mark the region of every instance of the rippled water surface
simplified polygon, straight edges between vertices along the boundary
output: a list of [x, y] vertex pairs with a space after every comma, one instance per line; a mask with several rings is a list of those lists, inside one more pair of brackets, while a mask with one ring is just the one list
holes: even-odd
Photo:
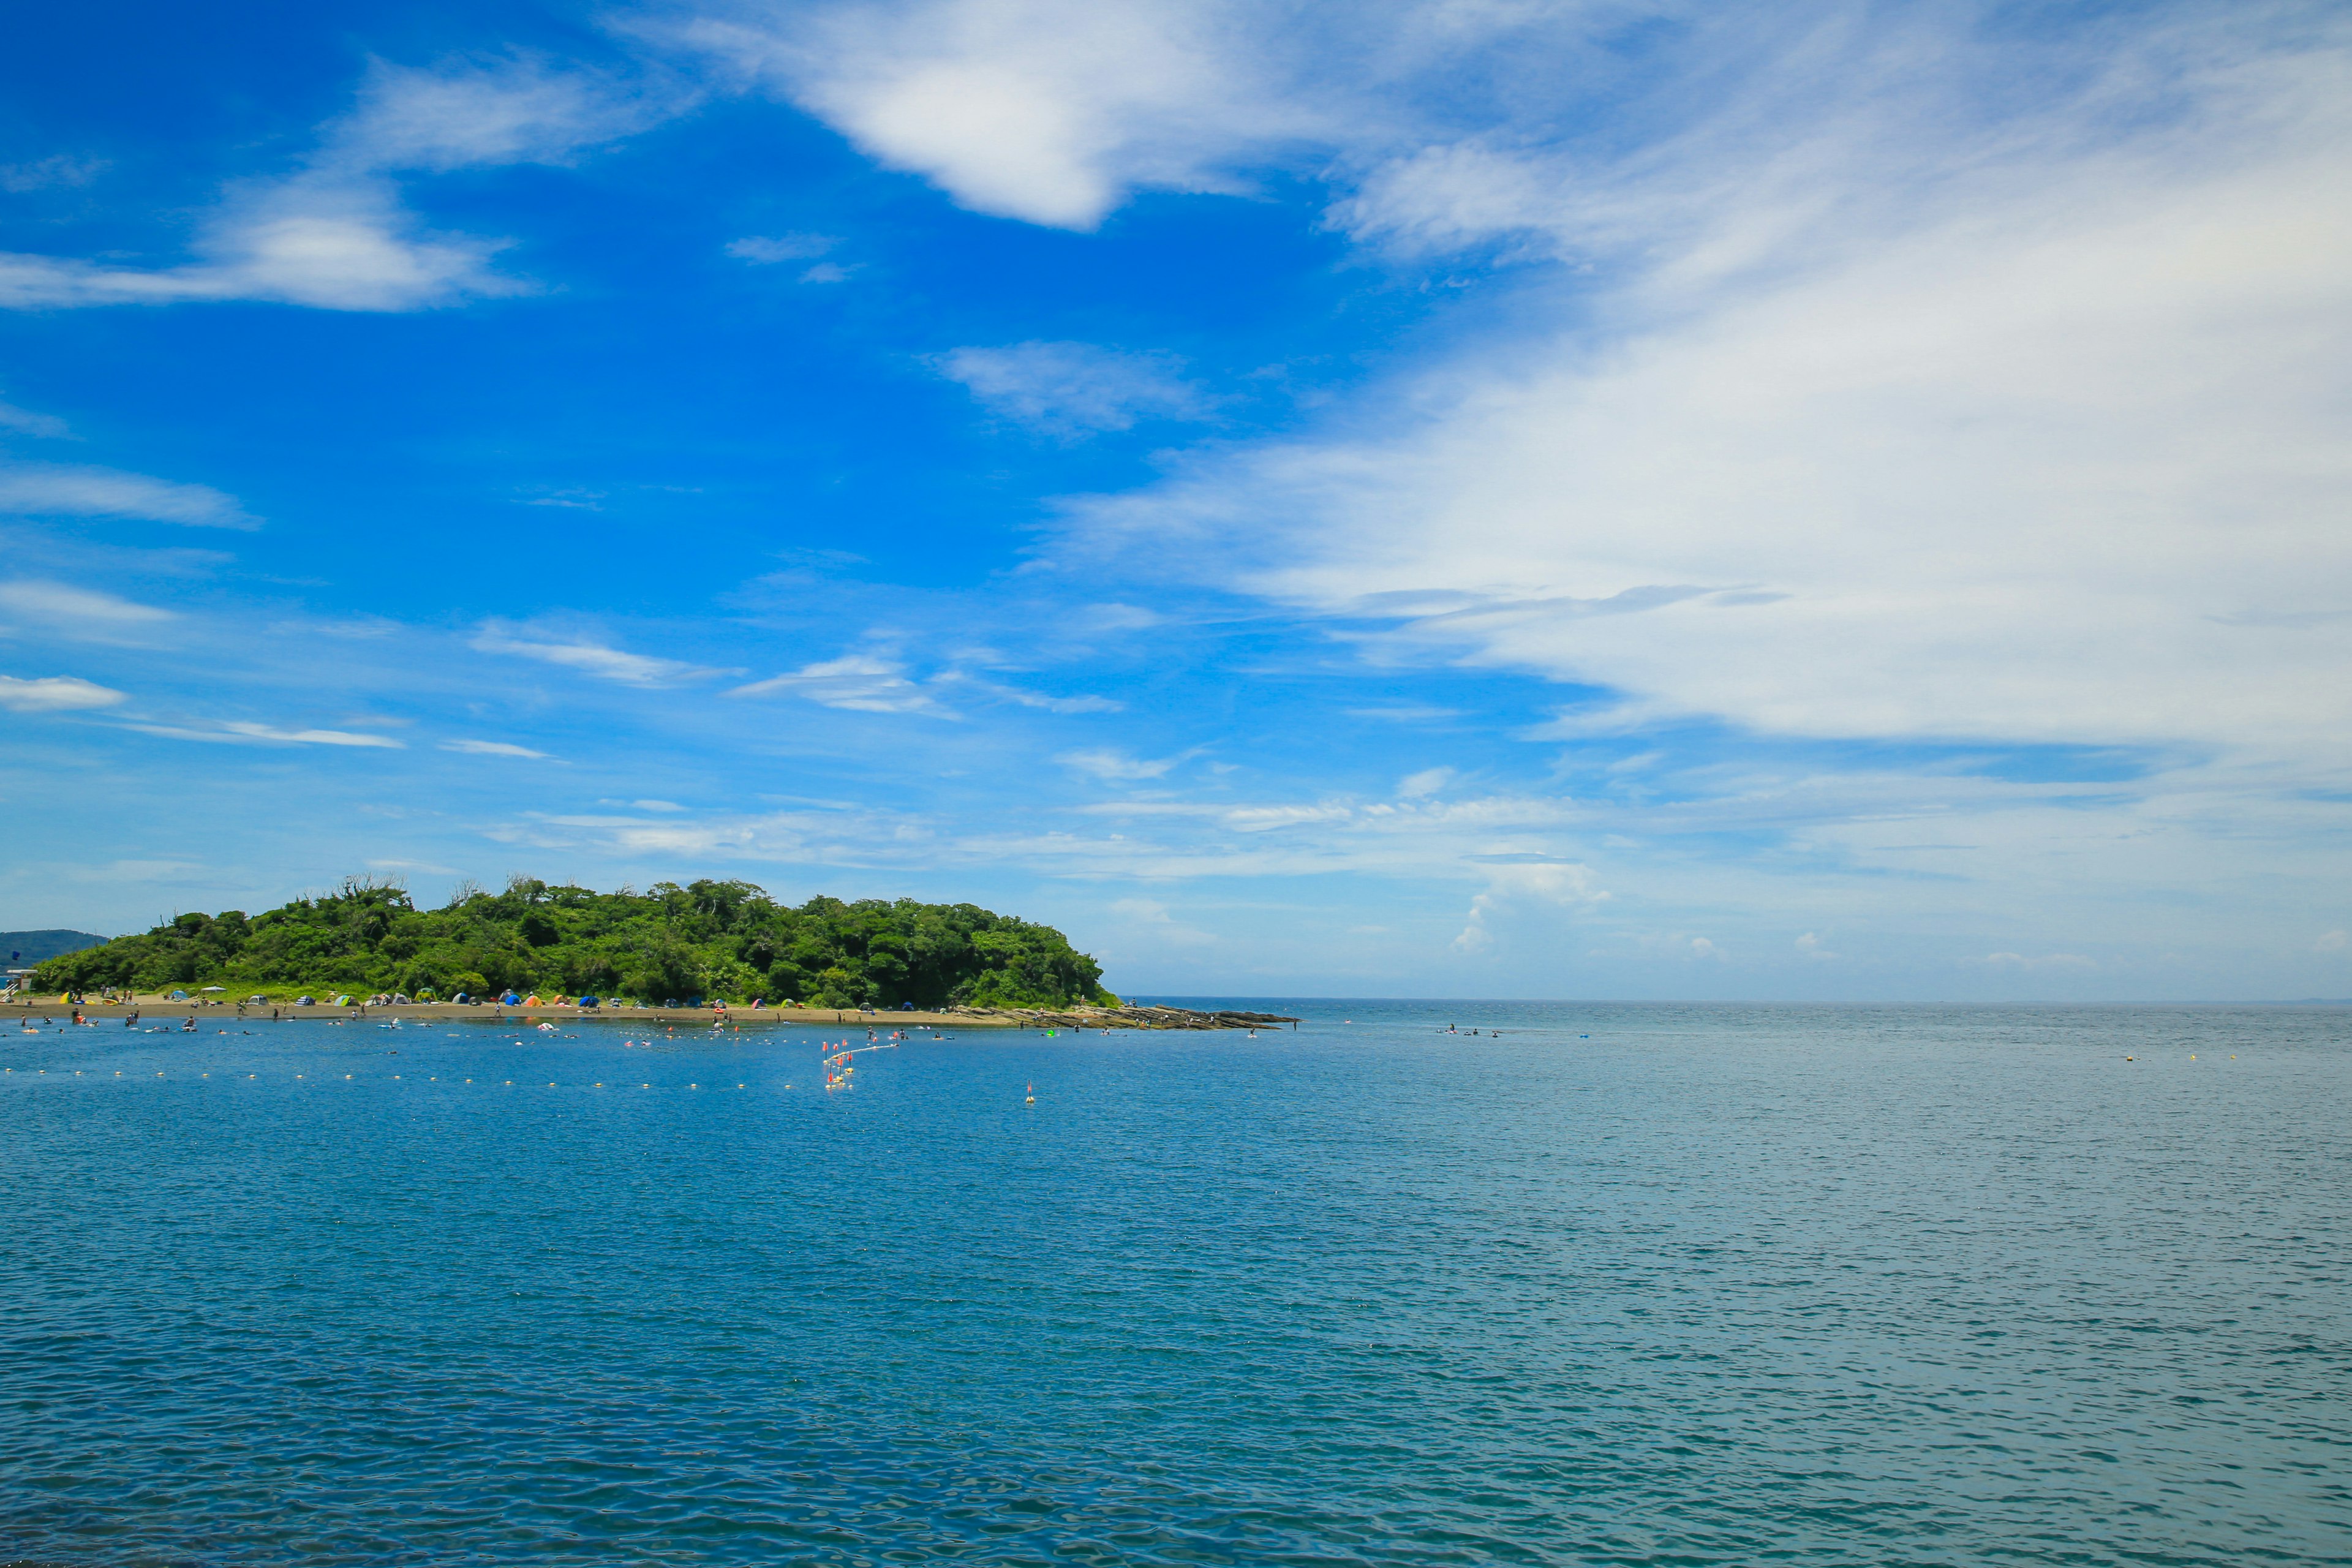
[[190, 1037], [96, 1028], [0, 1037], [0, 1556], [51, 1563], [2293, 1563], [2352, 1562], [2352, 1014], [2341, 1009], [1909, 1009], [1304, 1003], [1301, 1029], [1264, 1035], [968, 1036], [862, 1057], [852, 1092], [824, 1093], [814, 1033], [663, 1034], [602, 1023], [520, 1040], [511, 1029], [256, 1024]]

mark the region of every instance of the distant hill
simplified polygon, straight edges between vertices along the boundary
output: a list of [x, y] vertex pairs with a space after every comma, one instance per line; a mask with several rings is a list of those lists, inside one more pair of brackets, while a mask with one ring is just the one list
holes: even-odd
[[5, 959], [2, 968], [27, 968], [57, 956], [103, 944], [107, 937], [71, 930], [45, 930], [0, 932], [0, 959]]

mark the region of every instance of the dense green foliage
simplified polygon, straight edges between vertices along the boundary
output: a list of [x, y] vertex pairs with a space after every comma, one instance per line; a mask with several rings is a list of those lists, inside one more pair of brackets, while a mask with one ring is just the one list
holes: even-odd
[[1073, 950], [1061, 931], [968, 906], [816, 898], [795, 909], [779, 904], [749, 882], [709, 880], [608, 894], [518, 878], [498, 895], [467, 889], [443, 909], [419, 911], [400, 887], [352, 879], [331, 895], [298, 900], [258, 916], [185, 914], [152, 931], [48, 960], [31, 977], [34, 991], [295, 986], [356, 991], [491, 994], [505, 989], [627, 997], [652, 1003], [705, 998], [794, 1000], [819, 1006], [1063, 1005], [1101, 998], [1099, 964]]

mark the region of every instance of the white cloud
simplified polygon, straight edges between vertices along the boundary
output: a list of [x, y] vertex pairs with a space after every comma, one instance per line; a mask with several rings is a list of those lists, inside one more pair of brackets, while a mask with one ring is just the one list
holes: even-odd
[[796, 260], [812, 260], [828, 254], [841, 243], [839, 237], [814, 233], [789, 233], [774, 237], [747, 237], [730, 243], [725, 248], [726, 254], [756, 265], [770, 265]]
[[2084, 955], [2064, 952], [2056, 952], [2030, 956], [2012, 952], [1998, 952], [1984, 955], [1978, 963], [1995, 968], [2013, 968], [2030, 972], [2053, 969], [2062, 970], [2079, 970], [2095, 967], [2095, 961]]
[[1197, 386], [1176, 374], [1178, 363], [1169, 356], [1122, 353], [1080, 342], [1034, 342], [996, 348], [960, 347], [931, 361], [940, 375], [962, 384], [986, 409], [1019, 423], [1059, 436], [1129, 429], [1141, 418], [1200, 419], [1207, 416], [1211, 404]]
[[0, 608], [23, 616], [55, 622], [80, 622], [100, 626], [123, 627], [152, 624], [174, 618], [171, 611], [133, 602], [102, 591], [47, 581], [19, 579], [0, 584]]
[[[2239, 745], [2334, 765], [2352, 728], [2352, 623], [2325, 615], [2352, 599], [2352, 458], [2340, 419], [2352, 384], [2352, 98], [2345, 56], [2325, 46], [2268, 53], [2221, 23], [2119, 60], [2078, 96], [2038, 95], [2032, 113], [1967, 127], [1932, 49], [1899, 70], [1874, 60], [1860, 100], [1818, 59], [1802, 79], [1825, 95], [1816, 109], [1696, 119], [1640, 154], [1578, 177], [1581, 152], [1539, 151], [1523, 192], [1494, 209], [1613, 266], [1556, 294], [1529, 292], [1522, 331], [1393, 388], [1324, 435], [1212, 458], [1156, 492], [1076, 507], [1079, 530], [1150, 553], [1153, 570], [1201, 572], [1312, 613], [1388, 618], [1402, 647], [1615, 689], [1626, 727], [1696, 714], [1778, 733]], [[1485, 210], [1444, 218], [1451, 232], [1497, 237], [1506, 219]]]
[[58, 417], [0, 402], [0, 428], [14, 429], [23, 434], [43, 438], [71, 439], [73, 435], [66, 422]]
[[73, 515], [128, 518], [199, 526], [253, 530], [259, 521], [243, 511], [235, 498], [205, 486], [171, 482], [125, 471], [96, 467], [0, 463], [0, 511], [43, 515]]
[[1408, 776], [1400, 782], [1397, 792], [1401, 798], [1416, 799], [1434, 795], [1444, 787], [1454, 775], [1453, 768], [1441, 766], [1421, 771]]
[[498, 242], [422, 234], [388, 184], [373, 177], [339, 174], [299, 176], [275, 184], [251, 187], [232, 199], [208, 226], [196, 247], [208, 259], [175, 268], [139, 269], [26, 254], [0, 254], [0, 308], [42, 309], [254, 300], [349, 310], [402, 311], [519, 290], [523, 285], [491, 274], [486, 266]]
[[47, 712], [102, 708], [124, 701], [126, 694], [78, 678], [56, 677], [27, 679], [0, 676], [0, 707], [17, 712]]
[[278, 178], [249, 181], [233, 189], [203, 226], [194, 248], [203, 259], [173, 268], [136, 268], [34, 255], [0, 255], [0, 307], [52, 308], [255, 300], [347, 310], [406, 311], [519, 291], [528, 286], [488, 269], [501, 241], [428, 233], [406, 209], [394, 175], [489, 164], [562, 162], [675, 112], [680, 101], [639, 92], [602, 78], [518, 59], [416, 69], [377, 63], [372, 69], [351, 112], [322, 128], [319, 146], [302, 166]]
[[510, 742], [471, 739], [460, 739], [442, 742], [440, 750], [464, 754], [509, 757], [536, 760], [547, 760], [550, 754]]
[[663, 688], [728, 672], [696, 666], [680, 661], [626, 652], [603, 644], [581, 640], [554, 640], [538, 637], [516, 635], [499, 623], [488, 623], [469, 644], [479, 651], [531, 658], [621, 684], [649, 689]]
[[1160, 778], [1192, 753], [1160, 759], [1139, 759], [1112, 749], [1083, 749], [1056, 754], [1055, 761], [1076, 772], [1108, 783], [1141, 781]]
[[2338, 928], [2324, 933], [2314, 942], [2314, 950], [2320, 952], [2344, 952], [2352, 942], [2352, 935]]
[[0, 190], [16, 195], [45, 190], [70, 188], [87, 184], [110, 166], [106, 160], [66, 154], [55, 154], [46, 158], [0, 166]]
[[951, 669], [941, 673], [937, 679], [939, 684], [953, 684], [1025, 708], [1063, 715], [1123, 711], [1125, 704], [1114, 700], [1090, 694], [1073, 697], [1055, 697], [990, 680], [963, 670]]
[[126, 724], [124, 728], [168, 738], [223, 743], [297, 744], [350, 748], [405, 749], [403, 742], [385, 736], [321, 728], [291, 729], [256, 721], [214, 721], [183, 724], [136, 722]]
[[1110, 5], [1078, 0], [938, 0], [887, 6], [721, 1], [671, 36], [824, 118], [882, 163], [926, 175], [971, 209], [1074, 229], [1090, 229], [1133, 188], [1223, 192], [1241, 185], [1229, 167], [1254, 152], [1299, 134], [1310, 119], [1296, 95], [1285, 92], [1263, 43], [1280, 25], [1239, 5], [1135, 0]]
[[318, 161], [324, 166], [351, 170], [439, 172], [471, 166], [572, 163], [582, 152], [623, 139], [677, 112], [688, 100], [680, 95], [656, 93], [581, 68], [559, 68], [528, 56], [485, 62], [454, 61], [425, 69], [374, 62], [350, 113], [328, 128]]
[[852, 655], [806, 665], [800, 669], [734, 689], [730, 697], [795, 696], [833, 708], [852, 710], [893, 713], [921, 713], [952, 717], [930, 694], [907, 677], [900, 664], [866, 655]]
[[1797, 951], [1807, 959], [1827, 961], [1839, 959], [1842, 955], [1824, 947], [1815, 933], [1808, 931], [1796, 938], [1794, 944]]

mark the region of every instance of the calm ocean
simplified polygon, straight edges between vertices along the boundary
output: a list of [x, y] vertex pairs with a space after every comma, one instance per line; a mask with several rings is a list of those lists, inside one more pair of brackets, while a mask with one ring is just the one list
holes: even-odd
[[860, 1057], [853, 1091], [824, 1093], [814, 1032], [681, 1033], [644, 1048], [610, 1023], [519, 1040], [512, 1029], [208, 1023], [197, 1037], [87, 1029], [0, 1037], [0, 1560], [63, 1564], [1412, 1563], [2204, 1564], [2352, 1563], [2352, 1017], [2343, 1008], [1940, 1008], [1254, 1001], [1309, 1020], [1295, 1033], [965, 1037]]

